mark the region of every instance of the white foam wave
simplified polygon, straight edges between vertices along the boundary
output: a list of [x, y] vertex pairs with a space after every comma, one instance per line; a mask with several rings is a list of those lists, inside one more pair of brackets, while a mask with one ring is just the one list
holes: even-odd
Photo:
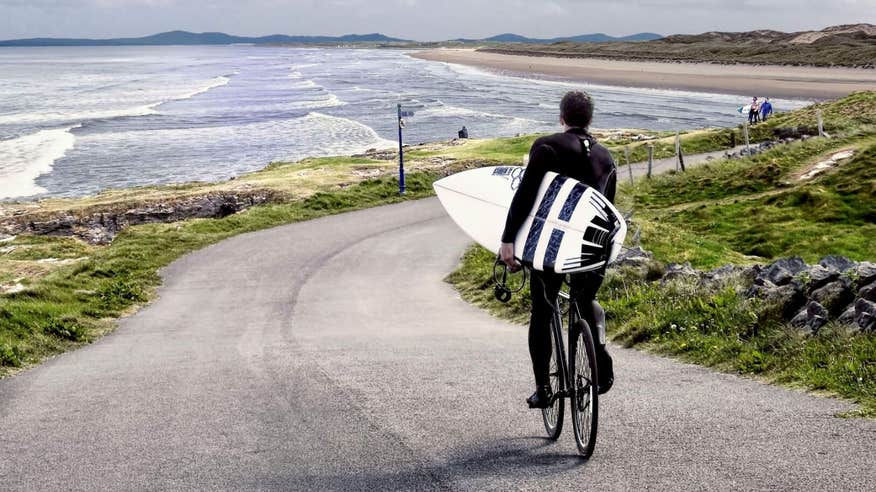
[[335, 155], [344, 155], [357, 152], [361, 152], [370, 148], [386, 149], [398, 146], [397, 142], [383, 138], [372, 128], [357, 121], [316, 112], [311, 112], [303, 119], [305, 123], [317, 130], [327, 142], [317, 151], [322, 155], [328, 156]]
[[36, 184], [35, 180], [40, 176], [51, 172], [54, 162], [63, 157], [74, 147], [76, 138], [70, 131], [80, 125], [63, 128], [46, 130], [12, 139], [0, 141], [0, 199], [16, 198], [31, 196], [46, 192], [46, 190]]
[[322, 87], [312, 80], [309, 80], [309, 79], [304, 81], [293, 84], [293, 87], [298, 88], [315, 88]]
[[300, 109], [319, 109], [343, 106], [347, 104], [346, 102], [338, 98], [335, 94], [329, 93], [327, 98], [313, 101], [308, 101], [293, 105], [293, 107]]
[[441, 104], [441, 105], [425, 109], [418, 112], [416, 116], [427, 117], [456, 117], [479, 118], [483, 118], [503, 120], [513, 120], [522, 122], [541, 123], [535, 120], [508, 115], [493, 113], [449, 105]]
[[227, 85], [231, 79], [226, 76], [220, 76], [213, 79], [205, 85], [193, 91], [176, 96], [171, 97], [170, 99], [149, 105], [147, 107], [155, 108], [163, 104], [175, 101], [187, 100], [216, 88]]
[[84, 111], [31, 113], [20, 114], [16, 113], [0, 114], [0, 125], [7, 124], [14, 124], [79, 123], [90, 120], [107, 119], [153, 115], [158, 113], [157, 108], [162, 105], [171, 102], [189, 99], [219, 87], [226, 85], [230, 82], [230, 77], [220, 76], [210, 80], [206, 85], [185, 92], [169, 95], [154, 103], [125, 108]]

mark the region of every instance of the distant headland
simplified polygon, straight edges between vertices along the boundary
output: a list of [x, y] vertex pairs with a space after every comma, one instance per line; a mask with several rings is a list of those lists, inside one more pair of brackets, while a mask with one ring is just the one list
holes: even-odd
[[[184, 31], [171, 31], [143, 37], [129, 38], [96, 39], [74, 38], [32, 38], [0, 41], [0, 47], [51, 46], [149, 46], [259, 44], [413, 44], [418, 42], [387, 36], [379, 33], [365, 34], [349, 34], [341, 36], [294, 36], [278, 34], [258, 37], [250, 37], [238, 36], [217, 32], [196, 33]], [[600, 33], [548, 39], [531, 38], [511, 33], [506, 33], [482, 39], [458, 39], [447, 41], [451, 43], [519, 43], [548, 44], [558, 42], [589, 42], [642, 41], [660, 39], [662, 35], [651, 33], [641, 33], [620, 37], [615, 37]]]

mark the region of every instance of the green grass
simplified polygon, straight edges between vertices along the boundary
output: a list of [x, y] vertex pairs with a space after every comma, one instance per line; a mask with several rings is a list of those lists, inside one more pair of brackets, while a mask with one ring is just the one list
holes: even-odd
[[31, 283], [22, 292], [0, 296], [0, 376], [11, 373], [17, 368], [35, 364], [47, 357], [91, 341], [112, 329], [115, 319], [151, 298], [160, 281], [158, 270], [184, 254], [237, 234], [353, 210], [428, 196], [432, 194], [431, 184], [437, 176], [426, 173], [407, 174], [407, 195], [399, 197], [396, 179], [386, 178], [367, 180], [339, 191], [317, 193], [303, 200], [285, 204], [256, 207], [222, 219], [202, 219], [170, 224], [153, 224], [131, 227], [120, 234], [110, 246], [99, 248], [88, 246], [68, 238], [36, 237], [19, 237], [11, 244], [20, 246], [4, 262], [27, 262], [36, 258], [85, 258], [78, 262], [58, 269]]
[[[797, 255], [812, 263], [829, 254], [837, 254], [860, 260], [876, 258], [876, 211], [876, 172], [873, 165], [876, 160], [876, 139], [870, 137], [862, 139], [814, 140], [775, 149], [750, 159], [705, 165], [682, 174], [668, 175], [623, 186], [621, 203], [636, 208], [634, 223], [642, 229], [642, 244], [667, 261], [687, 261], [698, 267], [711, 268], [727, 262], [744, 263]], [[800, 183], [795, 175], [805, 167], [824, 159], [838, 150], [851, 149], [858, 151], [854, 157], [823, 177]]]
[[[876, 259], [876, 92], [856, 94], [836, 102], [819, 105], [835, 138], [810, 140], [781, 146], [750, 158], [709, 163], [682, 173], [667, 174], [620, 186], [618, 202], [622, 209], [634, 210], [632, 231], [641, 231], [641, 246], [655, 254], [655, 262], [644, 272], [628, 268], [610, 271], [599, 295], [609, 317], [609, 334], [615, 342], [731, 372], [755, 376], [773, 382], [841, 396], [861, 404], [861, 409], [850, 415], [876, 417], [876, 333], [852, 333], [848, 328], [831, 323], [816, 335], [805, 335], [789, 327], [774, 307], [740, 294], [746, 287], [739, 277], [715, 287], [677, 281], [662, 285], [656, 281], [665, 262], [689, 262], [699, 269], [710, 269], [726, 264], [767, 263], [777, 258], [797, 255], [812, 263], [829, 254], [843, 255], [859, 261]], [[459, 268], [448, 277], [464, 299], [507, 319], [523, 323], [529, 316], [528, 290], [519, 293], [507, 306], [493, 299], [491, 276], [495, 254], [474, 246], [465, 254]], [[834, 169], [809, 180], [798, 180], [802, 172], [840, 150], [855, 149], [855, 155]], [[776, 125], [797, 125], [812, 118], [815, 109], [809, 108], [785, 116]]]

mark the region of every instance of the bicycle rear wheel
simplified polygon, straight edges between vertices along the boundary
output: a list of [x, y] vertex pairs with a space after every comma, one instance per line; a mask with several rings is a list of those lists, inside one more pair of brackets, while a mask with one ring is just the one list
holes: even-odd
[[597, 371], [594, 341], [589, 327], [585, 321], [579, 319], [569, 329], [569, 354], [570, 374], [572, 379], [569, 383], [569, 391], [571, 395], [571, 403], [573, 427], [577, 448], [584, 459], [589, 458], [592, 454], [595, 447], [598, 423], [598, 375]]
[[[562, 349], [561, 345], [557, 339], [560, 331], [555, 328], [556, 321], [554, 320], [551, 327], [551, 340], [552, 346], [550, 364], [550, 384], [554, 394], [562, 393], [563, 388], [563, 376]], [[553, 440], [558, 439], [562, 430], [564, 415], [564, 399], [560, 397], [555, 397], [550, 407], [542, 409], [542, 414], [545, 428], [549, 438]]]

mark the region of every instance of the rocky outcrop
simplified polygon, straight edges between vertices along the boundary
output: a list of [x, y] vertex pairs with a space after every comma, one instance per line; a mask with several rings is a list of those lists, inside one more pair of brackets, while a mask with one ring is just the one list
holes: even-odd
[[833, 320], [864, 331], [875, 331], [876, 302], [871, 299], [876, 295], [876, 265], [869, 262], [856, 263], [844, 257], [828, 256], [815, 265], [808, 265], [797, 257], [778, 260], [764, 268], [756, 276], [751, 287], [746, 291], [745, 296], [759, 298], [781, 311], [784, 317], [790, 320], [791, 325], [811, 333], [817, 333], [828, 321]]
[[[662, 284], [678, 281], [688, 282], [692, 281], [708, 289], [729, 284], [742, 287], [740, 294], [748, 298], [759, 298], [763, 306], [785, 319], [792, 326], [808, 334], [815, 334], [831, 320], [860, 331], [876, 332], [876, 264], [868, 262], [858, 263], [841, 256], [826, 256], [816, 265], [809, 265], [800, 257], [783, 258], [767, 265], [739, 266], [727, 265], [708, 271], [695, 270], [689, 263], [668, 265], [664, 268], [655, 261], [650, 253], [639, 248], [633, 248], [622, 253], [611, 266], [641, 280], [658, 280]], [[648, 278], [649, 273], [660, 272], [657, 278]]]
[[127, 227], [150, 223], [170, 223], [195, 218], [222, 218], [256, 205], [282, 201], [283, 195], [269, 190], [247, 190], [238, 192], [220, 192], [160, 201], [148, 201], [136, 204], [115, 205], [111, 207], [95, 207], [79, 212], [38, 213], [0, 218], [0, 234], [11, 235], [26, 234], [76, 237], [93, 244], [108, 244], [121, 231]]

